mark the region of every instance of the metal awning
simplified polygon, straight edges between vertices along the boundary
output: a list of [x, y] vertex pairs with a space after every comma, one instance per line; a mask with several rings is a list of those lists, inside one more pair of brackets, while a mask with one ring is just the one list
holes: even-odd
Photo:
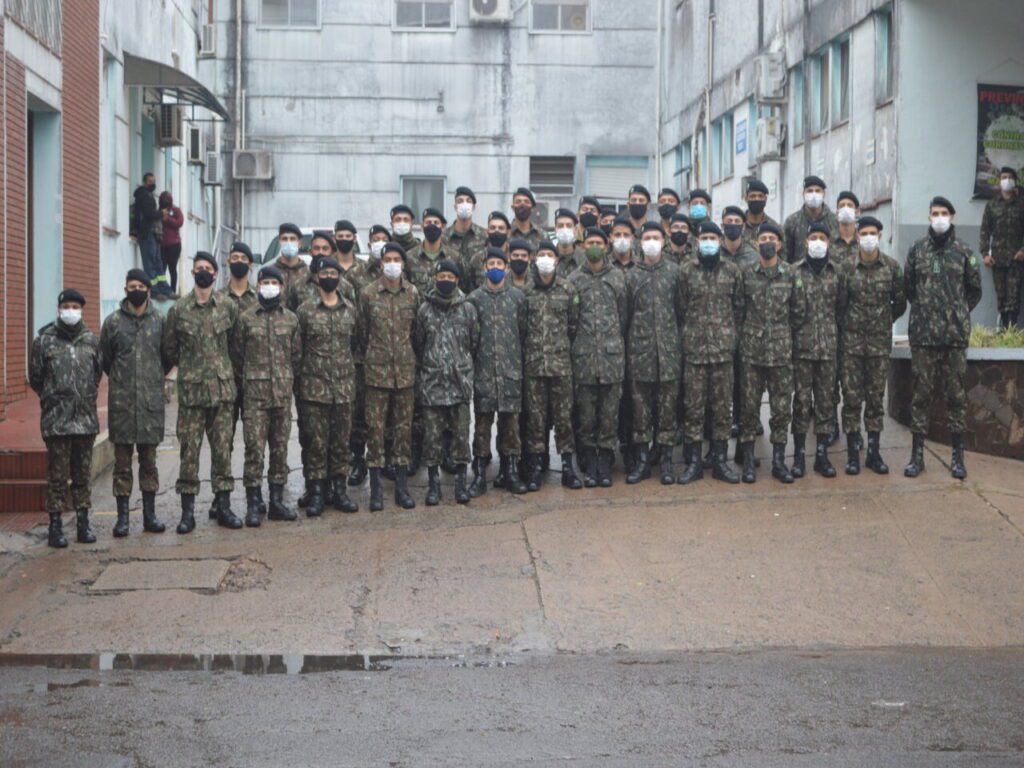
[[159, 90], [162, 95], [170, 95], [177, 103], [191, 104], [204, 107], [227, 121], [231, 121], [229, 113], [212, 92], [196, 80], [174, 68], [156, 61], [135, 56], [124, 52], [124, 85], [148, 88]]

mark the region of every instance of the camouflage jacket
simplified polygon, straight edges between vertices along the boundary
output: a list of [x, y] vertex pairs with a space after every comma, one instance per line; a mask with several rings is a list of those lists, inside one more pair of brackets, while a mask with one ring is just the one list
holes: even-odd
[[997, 266], [1005, 267], [1011, 264], [1017, 251], [1024, 248], [1024, 197], [1018, 189], [1008, 201], [1000, 195], [988, 201], [982, 217], [979, 250], [983, 255], [991, 253], [995, 260]]
[[361, 317], [355, 305], [340, 297], [336, 306], [328, 307], [320, 300], [303, 304], [297, 314], [302, 350], [302, 359], [298, 369], [298, 395], [301, 400], [332, 404], [353, 402], [355, 395], [355, 360], [353, 348], [361, 333]]
[[140, 316], [125, 298], [118, 309], [107, 317], [102, 326], [100, 337], [103, 370], [108, 375], [108, 429], [111, 442], [115, 444], [156, 445], [163, 441], [165, 408], [164, 389], [164, 378], [166, 371], [161, 358], [161, 342], [165, 318], [150, 301]]
[[858, 260], [860, 251], [859, 242], [856, 235], [852, 241], [848, 243], [840, 236], [831, 243], [829, 255], [829, 259], [839, 267], [846, 263], [854, 263]]
[[396, 291], [389, 290], [382, 278], [367, 286], [360, 295], [359, 311], [360, 315], [358, 348], [363, 356], [366, 386], [388, 389], [401, 389], [414, 386], [416, 379], [416, 358], [412, 344], [413, 329], [420, 300], [418, 290], [404, 278]]
[[978, 260], [967, 244], [956, 238], [955, 227], [951, 227], [944, 238], [936, 239], [931, 232], [911, 246], [907, 257], [904, 278], [904, 290], [911, 307], [909, 326], [909, 338], [911, 346], [967, 348], [971, 327], [970, 312], [981, 300], [982, 290]]
[[827, 258], [819, 271], [815, 271], [808, 259], [793, 266], [804, 309], [802, 321], [793, 333], [793, 358], [804, 360], [835, 360], [837, 355], [838, 337], [838, 322], [843, 313], [843, 303], [846, 295], [843, 288], [844, 274], [840, 267]]
[[166, 365], [178, 367], [177, 386], [180, 405], [191, 407], [206, 407], [235, 400], [237, 391], [229, 349], [231, 333], [239, 314], [234, 302], [216, 293], [204, 304], [196, 302], [196, 294], [192, 292], [177, 302], [169, 311], [165, 321], [162, 343], [162, 354]]
[[405, 251], [407, 260], [419, 255], [422, 245], [422, 241], [414, 236], [412, 233], [400, 237], [392, 234], [392, 241], [397, 243], [402, 246]]
[[579, 299], [571, 283], [567, 280], [556, 276], [550, 284], [545, 285], [535, 273], [533, 287], [524, 295], [526, 335], [523, 343], [524, 353], [524, 372], [527, 377], [557, 377], [572, 376], [571, 344], [576, 334], [579, 310]]
[[466, 299], [476, 310], [480, 331], [474, 363], [474, 396], [475, 408], [483, 412], [519, 413], [522, 403], [522, 341], [526, 331], [525, 297], [521, 290], [510, 285], [507, 279], [496, 291], [486, 287], [476, 289]]
[[417, 379], [417, 400], [425, 406], [446, 406], [471, 402], [474, 391], [474, 358], [479, 342], [480, 327], [476, 309], [457, 288], [454, 297], [444, 299], [431, 289], [419, 307], [413, 335], [413, 345], [420, 362]]
[[844, 312], [839, 322], [840, 342], [845, 354], [889, 357], [892, 346], [892, 325], [906, 310], [907, 304], [903, 284], [903, 271], [896, 260], [880, 252], [873, 261], [865, 261], [858, 257], [856, 261], [843, 264], [840, 268], [845, 275], [841, 285], [846, 297], [842, 302]]
[[556, 269], [557, 276], [566, 278], [586, 262], [586, 258], [581, 244], [577, 244], [569, 254], [563, 254], [560, 250], [558, 253], [558, 261]]
[[682, 296], [679, 269], [673, 264], [662, 259], [655, 265], [641, 264], [629, 272], [625, 282], [627, 327], [626, 334], [627, 366], [632, 380], [643, 382], [675, 382], [681, 377], [681, 350], [680, 327], [685, 311]]
[[[758, 251], [758, 230], [762, 223], [771, 223], [783, 230], [783, 227], [775, 220], [766, 214], [763, 221], [753, 224], [748, 220], [749, 212], [744, 218], [742, 239], [756, 251]], [[786, 252], [786, 240], [784, 235], [780, 248], [780, 259]]]
[[468, 295], [478, 288], [482, 287], [487, 283], [484, 268], [487, 243], [485, 238], [483, 245], [475, 244], [469, 249], [469, 254], [461, 265], [462, 273], [460, 280], [460, 287], [463, 292]]
[[821, 214], [816, 218], [811, 218], [805, 206], [787, 217], [783, 228], [785, 237], [783, 252], [786, 261], [793, 264], [806, 258], [806, 240], [810, 226], [814, 223], [821, 221], [828, 227], [830, 234], [829, 240], [834, 243], [838, 236], [838, 222], [834, 213], [827, 204], [823, 204]]
[[532, 221], [529, 223], [530, 227], [528, 231], [524, 233], [516, 226], [519, 222], [515, 219], [511, 219], [512, 224], [508, 236], [510, 241], [517, 238], [526, 240], [530, 242], [533, 254], [536, 254], [536, 251], [541, 242], [547, 238], [543, 231], [533, 225]]
[[663, 254], [669, 261], [677, 265], [682, 265], [689, 261], [693, 256], [691, 243], [689, 241], [678, 251], [669, 243], [667, 244]]
[[485, 228], [473, 223], [465, 233], [457, 232], [454, 223], [445, 229], [444, 240], [453, 256], [457, 254], [457, 260], [460, 266], [467, 264], [473, 252], [482, 248], [486, 248], [487, 232]]
[[43, 438], [82, 435], [95, 435], [100, 431], [96, 405], [99, 383], [102, 376], [102, 358], [97, 337], [81, 322], [73, 328], [69, 328], [59, 321], [43, 326], [32, 344], [29, 363], [29, 381], [32, 388], [39, 396], [41, 408], [40, 425]]
[[803, 323], [804, 310], [801, 293], [797, 283], [794, 267], [780, 259], [774, 267], [766, 267], [760, 264], [743, 272], [743, 320], [740, 332], [740, 352], [746, 362], [762, 366], [788, 366], [792, 364], [793, 331]]
[[724, 245], [724, 240], [720, 252], [722, 260], [729, 261], [741, 271], [751, 268], [757, 265], [760, 261], [759, 251], [756, 245], [752, 246], [746, 241], [741, 239], [740, 244], [735, 253], [730, 252]]
[[642, 263], [642, 256], [637, 260], [632, 259], [626, 262], [621, 262], [612, 255], [610, 255], [608, 260], [612, 266], [623, 274], [623, 278], [627, 279], [629, 274], [633, 272], [639, 263]]
[[230, 289], [228, 285], [216, 291], [218, 295], [231, 300], [234, 303], [239, 314], [258, 303], [258, 297], [255, 290], [250, 285], [242, 295], [236, 295]]
[[[286, 306], [291, 312], [296, 312], [301, 305], [309, 301], [320, 301], [319, 287], [310, 274], [305, 278], [289, 284], [286, 300]], [[354, 303], [356, 296], [355, 288], [350, 281], [343, 279], [339, 281], [338, 292], [347, 302]]]
[[277, 307], [268, 310], [262, 306], [256, 306], [240, 315], [233, 331], [231, 349], [237, 379], [242, 382], [244, 409], [276, 408], [290, 405], [294, 392], [294, 378], [302, 359], [301, 334], [295, 314], [278, 303]]
[[735, 354], [743, 308], [743, 279], [741, 270], [728, 259], [720, 259], [714, 268], [702, 267], [698, 259], [689, 259], [679, 268], [681, 296], [685, 311], [682, 329], [682, 349], [687, 362], [701, 365], [725, 363], [732, 360]]
[[[352, 294], [350, 302], [358, 315], [359, 296], [367, 286], [380, 278], [382, 273], [380, 261], [371, 256], [367, 261], [358, 260], [349, 270], [344, 272], [342, 283], [346, 281], [352, 286]], [[358, 348], [353, 347], [354, 362], [358, 366], [362, 365], [362, 353]], [[340, 290], [339, 295], [345, 295]]]
[[627, 326], [625, 288], [625, 279], [622, 271], [612, 267], [606, 259], [602, 268], [596, 273], [590, 263], [585, 264], [568, 278], [578, 298], [579, 308], [577, 326], [571, 349], [575, 384], [606, 384], [623, 382], [625, 373], [625, 335]]
[[437, 265], [441, 259], [450, 258], [450, 254], [447, 253], [445, 247], [440, 250], [435, 257], [428, 256], [422, 248], [414, 256], [407, 256], [405, 263], [405, 278], [415, 286], [421, 297], [433, 288], [433, 279]]
[[279, 256], [272, 264], [281, 271], [284, 278], [284, 284], [282, 287], [282, 296], [287, 297], [293, 284], [297, 284], [308, 278], [310, 273], [308, 265], [301, 259], [297, 259], [297, 264], [291, 265], [286, 263], [283, 256]]

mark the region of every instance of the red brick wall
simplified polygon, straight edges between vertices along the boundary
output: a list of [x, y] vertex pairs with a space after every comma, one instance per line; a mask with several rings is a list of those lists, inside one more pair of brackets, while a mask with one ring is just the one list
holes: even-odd
[[[6, 92], [4, 81], [0, 77], [0, 270], [4, 267], [5, 248], [3, 235], [6, 231], [6, 221], [4, 213], [4, 209], [6, 186], [6, 171], [3, 160], [3, 150], [5, 146], [6, 128], [4, 116], [6, 112]], [[0, 421], [5, 417], [7, 395], [4, 368], [6, 356], [6, 323], [3, 312], [6, 305], [6, 280], [0, 284]], [[4, 18], [0, 17], [0, 65], [4, 64], [6, 57], [4, 41], [5, 22]]]

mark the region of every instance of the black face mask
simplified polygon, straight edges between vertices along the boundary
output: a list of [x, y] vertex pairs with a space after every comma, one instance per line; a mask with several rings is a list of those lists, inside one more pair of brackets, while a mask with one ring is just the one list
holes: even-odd
[[750, 212], [756, 215], [759, 215], [764, 212], [766, 205], [766, 200], [753, 200], [748, 202], [748, 208]]
[[215, 278], [214, 273], [203, 270], [204, 271], [199, 271], [194, 274], [194, 281], [197, 286], [201, 288], [208, 288], [213, 285]]
[[673, 204], [661, 204], [658, 209], [659, 214], [662, 220], [668, 220], [678, 211], [678, 206]]
[[127, 291], [126, 295], [129, 302], [136, 307], [141, 307], [147, 301], [149, 294], [148, 290], [143, 290], [133, 290]]
[[629, 209], [630, 215], [633, 220], [639, 220], [646, 217], [648, 206], [647, 204], [634, 203], [629, 205]]
[[579, 219], [581, 224], [584, 228], [588, 228], [596, 226], [598, 222], [598, 215], [591, 212], [584, 212], [579, 215]]
[[427, 242], [435, 242], [440, 239], [443, 232], [442, 228], [437, 225], [432, 224], [425, 226], [423, 230], [425, 238]]
[[231, 262], [229, 265], [229, 269], [233, 278], [240, 279], [245, 277], [248, 275], [250, 268], [248, 263], [244, 262]]
[[775, 243], [760, 243], [758, 247], [761, 258], [766, 261], [772, 260], [777, 254], [777, 247]]
[[700, 266], [707, 268], [714, 268], [718, 263], [721, 257], [720, 255], [721, 251], [719, 251], [711, 255], [702, 254], [698, 249], [698, 259]]
[[352, 252], [354, 248], [355, 244], [355, 240], [338, 240], [337, 243], [338, 250], [342, 253], [347, 254]]
[[267, 310], [275, 309], [280, 303], [280, 295], [272, 299], [268, 299], [258, 294], [258, 300], [261, 307]]
[[532, 212], [532, 207], [523, 205], [515, 208], [514, 211], [516, 219], [522, 222], [526, 222], [530, 219]]
[[448, 280], [442, 281], [435, 281], [436, 288], [439, 295], [446, 298], [453, 295], [457, 286], [457, 282]]
[[520, 276], [525, 273], [529, 265], [529, 261], [525, 259], [511, 259], [509, 262], [509, 267], [515, 275]]
[[670, 239], [672, 243], [678, 247], [684, 247], [688, 241], [689, 234], [686, 232], [680, 231], [670, 232]]
[[339, 285], [340, 279], [339, 277], [319, 277], [317, 281], [320, 288], [327, 293], [331, 293], [335, 291]]
[[725, 224], [723, 227], [725, 237], [730, 240], [736, 240], [741, 237], [743, 230], [743, 224]]
[[600, 228], [606, 235], [610, 236], [613, 225], [612, 223], [608, 223], [600, 226]]
[[488, 244], [494, 247], [502, 248], [508, 240], [506, 233], [496, 232], [488, 234]]

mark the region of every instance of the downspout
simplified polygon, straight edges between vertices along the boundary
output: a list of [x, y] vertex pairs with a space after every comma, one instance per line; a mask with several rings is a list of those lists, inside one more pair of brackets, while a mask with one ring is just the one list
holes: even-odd
[[657, 28], [658, 40], [657, 63], [657, 87], [655, 108], [656, 114], [656, 186], [659, 190], [663, 187], [662, 134], [663, 87], [664, 81], [663, 75], [664, 63], [664, 24], [665, 6], [663, 0], [658, 1], [658, 19]]
[[[235, 135], [234, 150], [244, 149], [245, 136], [244, 131], [244, 119], [242, 114], [244, 99], [241, 80], [242, 76], [243, 0], [235, 0], [236, 27], [235, 32]], [[244, 239], [244, 221], [245, 181], [235, 181], [238, 186], [236, 224], [239, 239]]]
[[701, 171], [707, 170], [707, 178], [701, 180], [705, 188], [710, 190], [712, 183], [710, 171], [712, 164], [712, 148], [710, 142], [711, 104], [711, 92], [713, 80], [714, 52], [713, 48], [714, 30], [716, 19], [714, 0], [710, 0], [708, 22], [707, 55], [707, 78], [705, 92], [704, 146], [707, 154], [707, 168]]

